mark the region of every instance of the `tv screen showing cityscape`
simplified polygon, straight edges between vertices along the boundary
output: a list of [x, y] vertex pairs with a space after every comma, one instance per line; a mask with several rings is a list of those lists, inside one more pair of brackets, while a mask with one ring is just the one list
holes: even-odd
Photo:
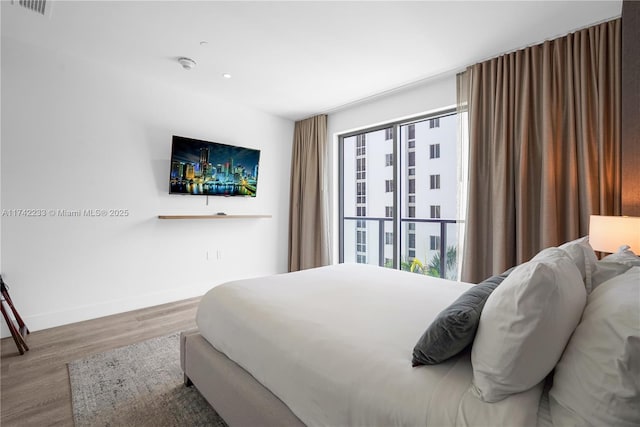
[[170, 194], [177, 194], [256, 197], [258, 177], [258, 167], [260, 156], [260, 150], [177, 136], [172, 137], [172, 147], [170, 177]]

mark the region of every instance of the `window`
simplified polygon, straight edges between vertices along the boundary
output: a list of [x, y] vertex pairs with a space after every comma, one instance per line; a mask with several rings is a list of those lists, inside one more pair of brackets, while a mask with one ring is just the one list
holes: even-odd
[[361, 181], [356, 183], [357, 190], [356, 191], [356, 203], [359, 204], [365, 204], [366, 202], [366, 182]]
[[393, 243], [393, 233], [391, 232], [385, 232], [385, 244], [388, 245], [392, 245]]
[[362, 134], [357, 136], [356, 143], [356, 156], [362, 156], [366, 154], [366, 134]]
[[416, 152], [412, 151], [408, 153], [408, 166], [410, 167], [415, 166], [415, 153]]
[[438, 174], [436, 175], [430, 175], [430, 189], [440, 189], [440, 175]]
[[440, 250], [440, 236], [435, 235], [431, 235], [430, 238], [430, 250]]
[[385, 192], [389, 193], [394, 191], [394, 181], [392, 180], [385, 180]]
[[407, 127], [408, 139], [411, 140], [415, 139], [415, 124], [409, 124]]
[[[339, 136], [339, 145], [340, 197], [339, 204], [339, 262], [359, 262], [407, 270], [414, 259], [426, 266], [432, 266], [440, 246], [448, 251], [455, 249], [458, 238], [455, 217], [442, 217], [457, 210], [457, 139], [458, 119], [464, 117], [451, 113], [392, 123]], [[440, 275], [439, 268], [414, 269], [414, 273]], [[455, 270], [447, 260], [447, 270], [442, 274], [455, 279]], [[441, 150], [442, 144], [447, 144], [446, 150]]]
[[356, 161], [356, 179], [366, 179], [366, 158], [357, 158]]
[[430, 148], [430, 159], [440, 158], [440, 145], [439, 143], [437, 144], [431, 144], [429, 148]]

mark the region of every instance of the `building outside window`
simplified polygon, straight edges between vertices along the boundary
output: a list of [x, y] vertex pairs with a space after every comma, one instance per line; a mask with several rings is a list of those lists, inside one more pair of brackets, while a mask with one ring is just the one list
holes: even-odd
[[440, 218], [440, 206], [438, 205], [431, 205], [430, 208], [430, 217], [433, 218]]

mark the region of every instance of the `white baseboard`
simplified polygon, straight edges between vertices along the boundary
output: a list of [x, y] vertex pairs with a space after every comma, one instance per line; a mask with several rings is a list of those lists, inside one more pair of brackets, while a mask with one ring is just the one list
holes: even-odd
[[[203, 295], [206, 290], [210, 289], [211, 284], [204, 290], [200, 287], [193, 287], [174, 289], [161, 292], [102, 302], [97, 304], [87, 305], [64, 311], [52, 312], [29, 316], [22, 316], [27, 326], [31, 332], [111, 315], [162, 304], [186, 299]], [[1, 338], [10, 337], [10, 332], [2, 319]]]

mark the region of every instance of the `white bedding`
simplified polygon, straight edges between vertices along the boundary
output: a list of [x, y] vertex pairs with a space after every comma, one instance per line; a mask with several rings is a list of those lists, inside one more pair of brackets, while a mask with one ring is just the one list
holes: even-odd
[[417, 340], [438, 313], [472, 285], [366, 265], [343, 264], [299, 272], [227, 283], [214, 288], [202, 298], [196, 320], [201, 333], [211, 344], [245, 369], [283, 401], [308, 426], [444, 426], [457, 425], [524, 426], [535, 425], [542, 385], [492, 404], [482, 402], [471, 393], [472, 369], [468, 352], [439, 365], [411, 368], [411, 353]]

